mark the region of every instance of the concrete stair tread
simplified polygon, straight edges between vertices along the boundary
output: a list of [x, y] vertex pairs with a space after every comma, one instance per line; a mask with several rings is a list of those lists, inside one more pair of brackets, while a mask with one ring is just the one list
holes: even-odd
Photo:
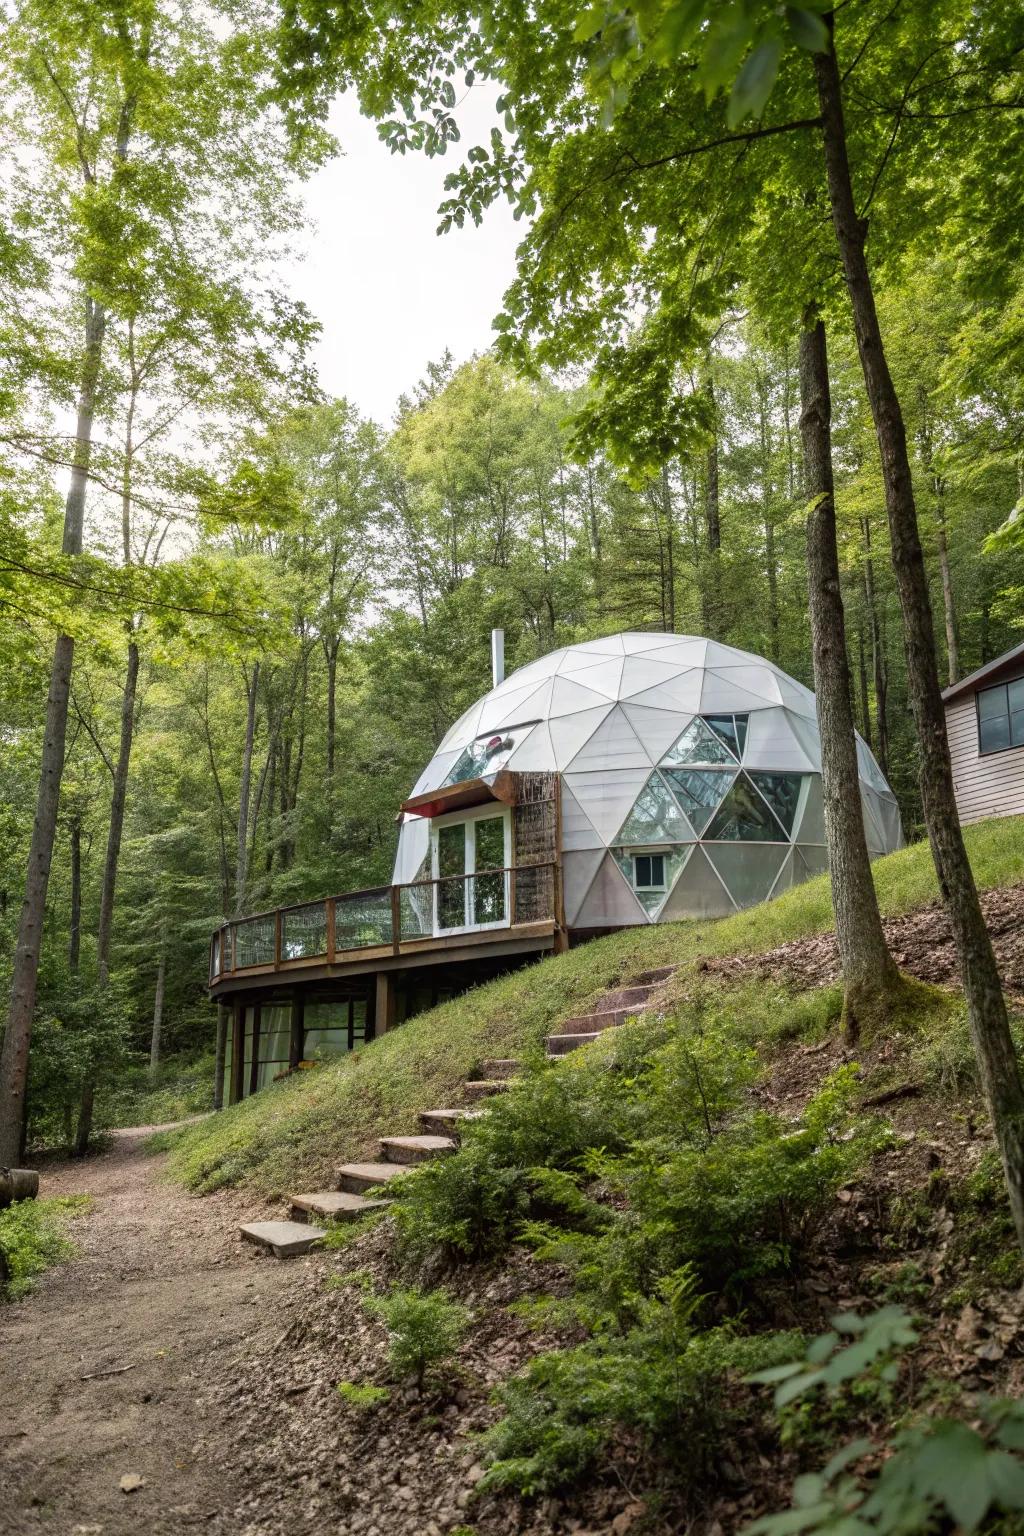
[[484, 1114], [485, 1110], [476, 1110], [465, 1107], [453, 1107], [436, 1109], [421, 1112], [421, 1118], [433, 1120], [441, 1120], [454, 1122], [481, 1118]]
[[676, 973], [678, 966], [671, 964], [666, 966], [642, 972], [627, 984], [632, 987], [649, 986], [655, 986], [667, 980]]
[[[392, 1179], [403, 1176], [409, 1172], [409, 1166], [393, 1162], [362, 1162], [343, 1165], [338, 1170], [339, 1188], [344, 1191], [359, 1193], [362, 1187], [385, 1184]], [[355, 1183], [361, 1188], [350, 1190], [345, 1180]]]
[[486, 1097], [508, 1091], [510, 1084], [509, 1080], [503, 1079], [495, 1080], [470, 1080], [464, 1083], [463, 1090], [472, 1098]]
[[446, 1136], [435, 1134], [389, 1136], [380, 1138], [379, 1143], [386, 1161], [406, 1165], [426, 1160], [457, 1150], [456, 1140]]
[[599, 1038], [600, 1031], [596, 1032], [549, 1036], [547, 1040], [547, 1057], [551, 1059], [563, 1056], [578, 1048]]
[[325, 1230], [305, 1223], [283, 1220], [269, 1220], [242, 1224], [239, 1229], [243, 1239], [270, 1250], [276, 1258], [281, 1259], [304, 1254], [326, 1237]]
[[516, 1074], [521, 1066], [521, 1060], [514, 1058], [492, 1058], [481, 1061], [479, 1068], [485, 1080], [506, 1079]]
[[638, 1017], [642, 1010], [616, 1009], [599, 1011], [586, 1015], [572, 1016], [561, 1021], [560, 1033], [573, 1033], [580, 1032], [591, 1033], [624, 1024], [630, 1018]]
[[292, 1212], [298, 1211], [338, 1221], [351, 1221], [375, 1209], [386, 1207], [387, 1202], [379, 1199], [368, 1199], [360, 1195], [343, 1191], [334, 1190], [292, 1195], [289, 1200]]
[[461, 1125], [465, 1122], [483, 1118], [488, 1112], [484, 1109], [446, 1108], [421, 1112], [419, 1118], [421, 1125], [429, 1132], [445, 1136], [458, 1137]]

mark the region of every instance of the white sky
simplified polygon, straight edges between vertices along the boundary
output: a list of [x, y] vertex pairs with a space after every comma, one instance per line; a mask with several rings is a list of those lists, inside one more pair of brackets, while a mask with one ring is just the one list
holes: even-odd
[[304, 190], [311, 226], [304, 259], [287, 266], [285, 274], [292, 295], [305, 301], [324, 328], [314, 356], [322, 387], [330, 394], [348, 396], [363, 413], [388, 426], [399, 394], [410, 391], [429, 363], [450, 349], [459, 363], [493, 342], [491, 324], [514, 272], [514, 252], [525, 226], [515, 224], [507, 203], [492, 206], [479, 229], [471, 223], [442, 237], [435, 234], [445, 178], [474, 143], [486, 141], [495, 118], [492, 106], [498, 87], [488, 86], [470, 90], [456, 112], [463, 140], [440, 159], [417, 154], [394, 157], [378, 137], [375, 125], [361, 117], [354, 97], [341, 98], [331, 111], [330, 126], [342, 146], [342, 155], [323, 168]]

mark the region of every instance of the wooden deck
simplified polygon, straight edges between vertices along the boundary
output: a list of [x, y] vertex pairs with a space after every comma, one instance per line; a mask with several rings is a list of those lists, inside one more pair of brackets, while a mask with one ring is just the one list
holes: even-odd
[[[469, 960], [487, 960], [560, 949], [565, 938], [561, 912], [560, 868], [553, 862], [354, 892], [310, 903], [274, 909], [225, 924], [215, 932], [211, 945], [209, 987], [213, 998], [303, 983], [337, 980]], [[475, 927], [438, 932], [438, 915], [444, 902], [449, 910], [462, 899], [457, 884], [466, 887], [466, 900], [484, 899], [505, 919]]]

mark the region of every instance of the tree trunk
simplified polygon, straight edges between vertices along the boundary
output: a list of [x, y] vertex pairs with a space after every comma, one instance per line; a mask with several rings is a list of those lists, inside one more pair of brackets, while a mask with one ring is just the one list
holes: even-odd
[[708, 449], [706, 461], [705, 516], [707, 555], [707, 573], [702, 596], [703, 624], [705, 635], [712, 638], [721, 638], [720, 587], [720, 562], [721, 538], [718, 440], [716, 436]]
[[675, 534], [674, 509], [667, 463], [662, 467], [661, 484], [663, 506], [666, 526], [666, 551], [663, 578], [663, 601], [662, 606], [666, 631], [675, 632], [676, 625], [675, 558]]
[[332, 779], [335, 772], [336, 728], [336, 689], [339, 642], [335, 636], [325, 645], [327, 665], [327, 709], [326, 730], [327, 774]]
[[960, 666], [957, 619], [951, 579], [944, 511], [940, 502], [936, 538], [940, 567], [948, 667], [948, 685], [953, 686], [960, 678]]
[[[0, 1166], [17, 1162], [25, 1113], [29, 1052], [45, 906], [55, 836], [60, 784], [62, 778], [74, 640], [61, 634], [54, 646], [36, 805], [22, 908], [14, 957], [5, 1032], [0, 1053]], [[79, 398], [74, 456], [65, 508], [63, 553], [74, 556], [82, 552], [84, 513], [92, 444], [92, 430], [106, 316], [104, 308], [86, 299], [85, 351]]]
[[73, 817], [70, 829], [70, 867], [71, 882], [70, 905], [69, 946], [68, 954], [69, 968], [73, 974], [79, 970], [81, 933], [81, 816], [76, 812]]
[[800, 421], [807, 495], [811, 504], [807, 525], [807, 561], [813, 662], [821, 748], [825, 822], [837, 940], [844, 982], [844, 1028], [848, 1043], [855, 1043], [861, 1032], [881, 1023], [900, 976], [886, 946], [871, 872], [861, 802], [837, 546], [830, 431], [831, 409], [825, 329], [812, 307], [805, 318], [799, 349]]
[[215, 1073], [213, 1107], [215, 1111], [223, 1108], [224, 1096], [228, 1012], [224, 1001], [217, 1001], [217, 1011]]
[[878, 613], [869, 519], [865, 516], [861, 521], [865, 552], [863, 576], [865, 603], [869, 618], [875, 703], [876, 745], [873, 749], [884, 774], [888, 777], [889, 767], [889, 748], [887, 702], [888, 677], [885, 650]]
[[84, 1156], [88, 1150], [93, 1116], [94, 1100], [94, 1084], [91, 1074], [83, 1084], [80, 1098], [78, 1118], [73, 1148], [73, 1156], [78, 1157]]
[[155, 991], [150, 1052], [150, 1073], [155, 1074], [160, 1062], [163, 1010], [164, 1006], [166, 965], [166, 930], [161, 935]]
[[113, 788], [107, 844], [103, 871], [97, 949], [98, 978], [101, 988], [109, 981], [109, 966], [116, 884], [122, 839], [128, 779], [135, 724], [136, 695], [140, 661], [139, 649], [133, 637], [128, 644], [128, 664], [122, 696], [119, 749], [113, 777]]
[[857, 345], [880, 452], [893, 562], [902, 610], [910, 698], [920, 747], [922, 801], [930, 844], [959, 959], [975, 1051], [1001, 1155], [1018, 1240], [1024, 1248], [1024, 1093], [998, 971], [959, 824], [939, 679], [928, 584], [919, 532], [903, 414], [887, 364], [864, 247], [866, 227], [857, 215], [849, 167], [838, 62], [831, 38], [827, 50], [813, 56], [822, 122], [825, 162], [834, 226], [852, 306]]
[[247, 679], [247, 723], [241, 773], [237, 837], [237, 851], [235, 897], [235, 913], [240, 916], [244, 911], [248, 872], [247, 867], [249, 807], [253, 751], [254, 747], [257, 693], [260, 665], [257, 660], [253, 666], [251, 677]]
[[858, 628], [858, 676], [862, 733], [868, 746], [872, 747], [872, 725], [870, 711], [865, 640], [863, 622]]

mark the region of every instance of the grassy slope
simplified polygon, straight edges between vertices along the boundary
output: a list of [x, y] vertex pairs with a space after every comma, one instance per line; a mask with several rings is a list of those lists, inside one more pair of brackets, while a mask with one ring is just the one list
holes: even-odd
[[[376, 1135], [415, 1130], [418, 1111], [458, 1102], [458, 1088], [484, 1057], [520, 1056], [536, 1050], [561, 1018], [582, 1011], [599, 992], [644, 970], [668, 963], [688, 964], [704, 956], [764, 951], [786, 941], [830, 930], [832, 919], [827, 877], [820, 877], [770, 902], [718, 922], [690, 922], [630, 929], [526, 968], [421, 1015], [366, 1049], [308, 1074], [298, 1075], [200, 1124], [164, 1139], [172, 1148], [170, 1171], [192, 1189], [203, 1192], [229, 1184], [246, 1185], [265, 1195], [279, 1195], [298, 1188], [333, 1187], [333, 1169], [340, 1162], [371, 1150]], [[966, 833], [978, 886], [992, 888], [1024, 882], [1024, 818], [1009, 818], [984, 822]], [[894, 916], [936, 900], [937, 889], [928, 846], [921, 843], [877, 862], [874, 871], [883, 913]]]

